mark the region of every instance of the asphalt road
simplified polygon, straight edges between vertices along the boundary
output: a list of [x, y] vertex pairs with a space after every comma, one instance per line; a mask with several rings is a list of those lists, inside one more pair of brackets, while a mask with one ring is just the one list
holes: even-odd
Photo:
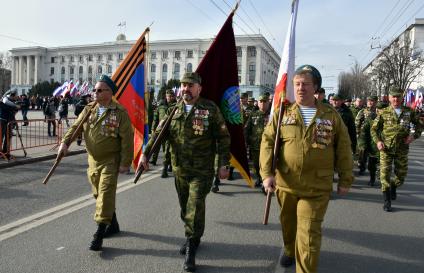
[[[86, 178], [86, 155], [77, 155], [65, 159], [47, 186], [40, 184], [52, 162], [47, 161], [0, 170], [0, 272], [181, 272], [183, 259], [177, 252], [184, 239], [183, 225], [179, 218], [178, 202], [173, 183], [173, 178], [161, 179], [159, 168], [141, 177], [144, 181], [134, 186], [131, 180], [132, 176], [121, 176], [117, 198], [117, 212], [122, 231], [118, 236], [104, 241], [104, 252], [90, 252], [87, 247], [96, 228], [93, 219], [94, 205]], [[319, 272], [371, 272], [391, 272], [395, 273], [424, 272], [423, 232], [424, 228], [424, 140], [418, 140], [412, 145], [409, 160], [409, 172], [405, 185], [399, 189], [398, 200], [393, 202], [394, 212], [390, 213], [383, 212], [381, 190], [366, 186], [368, 176], [358, 177], [349, 195], [331, 200], [323, 226], [323, 238]], [[207, 216], [206, 231], [196, 258], [199, 272], [238, 272], [242, 273], [257, 272], [295, 272], [294, 268], [284, 270], [277, 265], [282, 243], [278, 218], [278, 208], [274, 198], [268, 227], [261, 224], [263, 210], [264, 196], [256, 190], [248, 188], [240, 178], [234, 181], [225, 181], [218, 194], [211, 193], [207, 200]]]

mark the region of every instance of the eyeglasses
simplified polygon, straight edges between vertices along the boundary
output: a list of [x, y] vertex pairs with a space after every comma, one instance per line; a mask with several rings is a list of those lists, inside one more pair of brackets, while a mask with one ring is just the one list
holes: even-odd
[[92, 92], [95, 93], [102, 93], [103, 91], [107, 91], [110, 89], [102, 89], [98, 88], [100, 89], [93, 89]]

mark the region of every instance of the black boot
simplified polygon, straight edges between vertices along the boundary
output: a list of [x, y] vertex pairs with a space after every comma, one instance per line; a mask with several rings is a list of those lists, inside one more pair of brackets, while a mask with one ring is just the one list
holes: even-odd
[[[181, 247], [179, 251], [179, 252], [181, 255], [185, 255], [186, 253], [186, 249], [189, 241], [188, 237]], [[196, 252], [200, 244], [200, 239], [193, 239], [195, 244]]]
[[115, 211], [112, 218], [111, 224], [107, 226], [104, 234], [103, 238], [106, 238], [111, 237], [111, 236], [120, 232], [120, 228], [117, 219]]
[[96, 232], [93, 236], [93, 239], [90, 244], [89, 249], [94, 251], [98, 251], [102, 249], [102, 247], [103, 239], [106, 227], [106, 224], [102, 223], [100, 223], [99, 225], [98, 223], [98, 228]]
[[167, 178], [168, 176], [167, 167], [165, 164], [162, 170], [161, 178]]
[[183, 269], [187, 272], [195, 272], [196, 269], [195, 262], [196, 249], [194, 239], [189, 239], [187, 243], [186, 251], [185, 256], [185, 261], [183, 267]]
[[391, 212], [392, 211], [391, 204], [391, 194], [390, 190], [385, 190], [387, 191], [383, 191], [384, 201], [384, 203], [383, 210], [387, 212]]
[[234, 180], [233, 174], [234, 172], [234, 167], [230, 167], [229, 172], [229, 176], [227, 180]]
[[396, 200], [397, 196], [396, 190], [396, 186], [395, 185], [391, 185], [390, 190], [390, 191], [391, 200]]
[[220, 179], [216, 176], [215, 176], [212, 187], [211, 186], [211, 190], [214, 194], [215, 193], [219, 191]]
[[290, 257], [285, 254], [283, 254], [280, 258], [280, 262], [279, 260], [280, 266], [285, 267], [289, 267], [295, 263], [295, 259], [294, 257]]
[[370, 180], [368, 184], [370, 186], [374, 186], [375, 184], [376, 174], [372, 172], [370, 172]]
[[172, 172], [172, 164], [168, 164], [168, 169], [167, 167], [168, 172]]

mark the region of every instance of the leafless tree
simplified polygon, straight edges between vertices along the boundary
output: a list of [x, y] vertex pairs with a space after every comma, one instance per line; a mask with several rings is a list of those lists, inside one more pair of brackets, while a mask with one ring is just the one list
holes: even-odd
[[339, 82], [338, 85], [339, 93], [341, 96], [346, 98], [351, 97], [362, 97], [362, 98], [366, 96], [370, 93], [371, 87], [369, 76], [365, 75], [362, 70], [362, 68], [358, 62], [355, 62], [354, 66], [352, 67], [350, 72], [344, 72], [340, 73], [338, 78]]
[[10, 53], [6, 52], [7, 53], [1, 52], [0, 53], [0, 95], [3, 95], [3, 92], [8, 91], [6, 90], [10, 88], [11, 74], [11, 57]]

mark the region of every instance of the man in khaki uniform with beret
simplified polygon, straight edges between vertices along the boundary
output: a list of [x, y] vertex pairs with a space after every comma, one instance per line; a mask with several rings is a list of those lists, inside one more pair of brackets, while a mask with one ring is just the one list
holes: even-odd
[[[284, 245], [284, 252], [279, 261], [281, 266], [286, 267], [296, 264], [296, 273], [308, 273], [317, 272], [318, 262], [321, 244], [321, 226], [326, 212], [332, 189], [334, 170], [339, 172], [338, 193], [343, 194], [348, 192], [353, 180], [352, 169], [353, 165], [350, 139], [346, 128], [340, 116], [334, 108], [315, 99], [314, 93], [321, 85], [321, 76], [318, 70], [310, 65], [303, 65], [297, 69], [293, 80], [295, 97], [295, 103], [285, 105], [282, 123], [278, 124], [278, 112], [273, 113], [273, 119], [263, 132], [260, 154], [260, 161], [261, 175], [264, 179], [263, 184], [266, 191], [275, 192], [281, 209], [280, 216]], [[278, 154], [276, 173], [272, 172], [271, 167], [277, 126], [280, 126], [281, 133], [280, 138], [281, 144]]]
[[[171, 148], [171, 158], [173, 171], [175, 175], [175, 185], [181, 210], [180, 215], [184, 223], [186, 240], [179, 253], [185, 255], [184, 270], [188, 272], [196, 271], [195, 255], [205, 228], [205, 203], [206, 197], [210, 191], [215, 173], [215, 156], [217, 156], [218, 174], [220, 179], [228, 178], [228, 166], [230, 158], [230, 136], [223, 117], [219, 109], [214, 102], [200, 97], [200, 93], [202, 89], [200, 75], [194, 72], [185, 73], [181, 81], [182, 100], [175, 105], [176, 110], [167, 131], [167, 137], [163, 140], [168, 140]], [[155, 137], [151, 137], [141, 158], [141, 162], [147, 171], [149, 166], [145, 154], [148, 154], [153, 144]], [[155, 134], [161, 131], [161, 121]]]
[[[70, 139], [73, 133], [86, 115], [90, 115], [88, 121], [83, 125], [85, 142], [88, 155], [88, 168], [87, 172], [89, 180], [92, 186], [92, 190], [96, 203], [96, 210], [94, 219], [98, 225], [97, 230], [90, 245], [90, 250], [98, 251], [102, 249], [103, 238], [119, 232], [119, 225], [117, 221], [115, 210], [115, 204], [118, 173], [128, 173], [133, 157], [133, 131], [129, 117], [125, 108], [112, 99], [113, 95], [118, 90], [115, 84], [107, 75], [102, 75], [93, 90], [94, 94], [94, 102], [89, 103], [72, 126], [66, 133], [62, 140], [59, 152], [67, 152], [68, 148], [65, 143]], [[95, 108], [91, 107], [96, 103]]]

